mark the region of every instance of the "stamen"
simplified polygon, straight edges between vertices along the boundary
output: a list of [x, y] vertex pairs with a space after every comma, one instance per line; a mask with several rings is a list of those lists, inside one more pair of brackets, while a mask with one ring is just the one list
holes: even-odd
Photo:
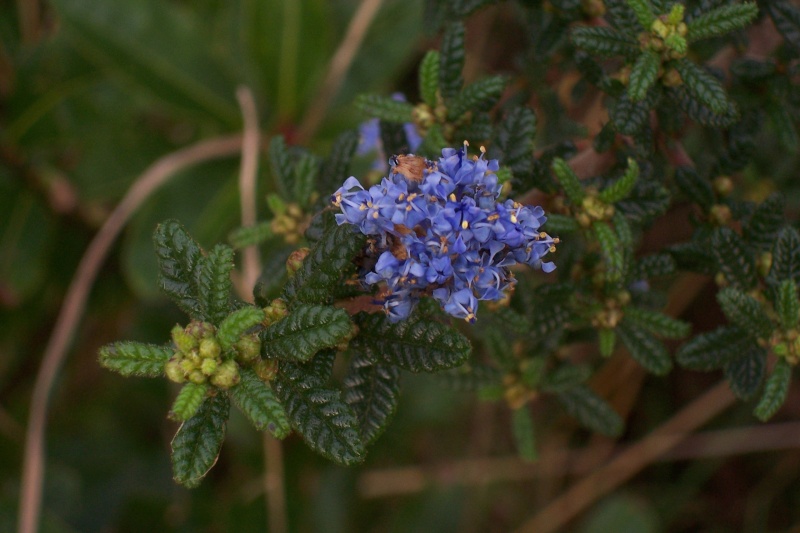
[[466, 229], [470, 226], [469, 225], [467, 220], [463, 220], [461, 224], [462, 229]]

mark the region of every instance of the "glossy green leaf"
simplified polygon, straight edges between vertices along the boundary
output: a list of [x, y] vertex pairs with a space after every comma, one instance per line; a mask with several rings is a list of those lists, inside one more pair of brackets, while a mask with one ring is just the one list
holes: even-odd
[[400, 374], [397, 367], [373, 361], [363, 354], [357, 352], [351, 360], [344, 382], [345, 392], [345, 400], [353, 410], [358, 420], [361, 434], [365, 445], [371, 444], [383, 433], [395, 412], [400, 397]]
[[440, 93], [445, 100], [455, 97], [459, 92], [463, 84], [462, 73], [465, 57], [464, 43], [465, 35], [464, 25], [460, 22], [450, 22], [445, 27], [440, 49], [439, 82]]
[[530, 412], [527, 405], [512, 411], [512, 431], [518, 454], [525, 461], [532, 462], [538, 460], [534, 423]]
[[202, 320], [209, 320], [200, 291], [199, 282], [202, 254], [199, 246], [180, 223], [174, 220], [168, 220], [158, 225], [153, 238], [160, 269], [159, 278], [159, 286], [163, 292], [170, 296], [177, 305], [193, 319]]
[[625, 321], [660, 337], [672, 339], [677, 339], [685, 337], [691, 332], [691, 324], [656, 311], [634, 306], [627, 306], [625, 310]]
[[234, 265], [233, 260], [233, 250], [225, 245], [217, 244], [208, 254], [200, 259], [198, 285], [199, 293], [203, 300], [203, 306], [205, 310], [205, 314], [212, 323], [219, 324], [226, 316], [230, 309], [231, 290], [232, 286], [230, 275]]
[[433, 109], [437, 104], [437, 93], [439, 89], [439, 71], [440, 57], [438, 52], [434, 50], [429, 50], [420, 62], [419, 73], [419, 91], [423, 102]]
[[786, 360], [781, 358], [776, 363], [765, 385], [764, 391], [760, 400], [754, 411], [754, 415], [763, 422], [769, 420], [780, 408], [786, 400], [791, 380], [792, 367]]
[[666, 375], [672, 368], [672, 361], [665, 345], [646, 330], [634, 324], [627, 320], [623, 320], [616, 330], [618, 336], [622, 342], [628, 349], [632, 358], [644, 367], [650, 373], [661, 376]]
[[262, 344], [262, 357], [267, 358], [273, 358], [300, 361], [307, 361], [322, 349], [334, 347], [346, 340], [353, 334], [353, 325], [347, 313], [342, 309], [327, 306], [309, 305], [299, 305], [291, 311], [288, 316], [265, 328], [261, 334]]
[[623, 175], [613, 183], [602, 190], [599, 194], [599, 199], [606, 203], [611, 204], [622, 200], [627, 197], [633, 189], [639, 176], [639, 164], [632, 158], [628, 158], [628, 165]]
[[601, 398], [586, 386], [580, 385], [567, 390], [557, 393], [556, 397], [565, 410], [583, 426], [593, 431], [612, 437], [619, 436], [623, 429], [623, 422], [621, 418], [606, 401]]
[[724, 366], [724, 373], [732, 391], [741, 400], [746, 401], [752, 398], [760, 389], [764, 380], [766, 369], [766, 351], [762, 348], [754, 345], [751, 350], [743, 356], [728, 363]]
[[275, 438], [283, 439], [290, 433], [291, 427], [284, 408], [278, 400], [270, 385], [260, 380], [252, 369], [240, 369], [240, 382], [229, 390], [230, 396], [234, 403], [259, 431], [269, 431]]
[[355, 105], [364, 116], [371, 118], [378, 118], [383, 121], [398, 123], [406, 123], [412, 121], [413, 106], [409, 103], [376, 94], [360, 94], [355, 101]]
[[189, 488], [193, 488], [199, 485], [203, 478], [217, 461], [225, 436], [230, 403], [227, 394], [220, 393], [205, 400], [196, 414], [182, 424], [172, 441], [172, 459], [173, 477], [176, 482]]
[[650, 107], [646, 99], [636, 102], [632, 101], [627, 92], [622, 95], [610, 109], [610, 115], [617, 130], [624, 135], [634, 135], [640, 131], [647, 121], [650, 113]]
[[749, 334], [754, 338], [767, 340], [772, 336], [773, 325], [762, 304], [753, 297], [733, 287], [727, 287], [717, 292], [717, 299], [724, 313], [730, 322]]
[[175, 400], [169, 413], [169, 418], [178, 421], [185, 421], [193, 417], [198, 411], [206, 397], [208, 390], [208, 385], [204, 384], [198, 384], [189, 382], [184, 384]]
[[264, 311], [258, 307], [247, 306], [239, 309], [231, 313], [220, 323], [217, 334], [217, 339], [224, 350], [230, 349], [239, 339], [243, 334], [264, 320]]
[[607, 223], [600, 221], [596, 221], [592, 226], [593, 232], [601, 248], [605, 269], [605, 276], [608, 281], [613, 283], [620, 280], [624, 271], [624, 253], [623, 248], [616, 233]]
[[332, 301], [332, 295], [342, 284], [342, 279], [353, 267], [351, 261], [363, 247], [366, 239], [364, 235], [359, 233], [351, 226], [347, 224], [330, 227], [312, 249], [300, 268], [288, 282], [284, 290], [284, 295], [291, 303], [309, 303], [324, 304]]
[[469, 111], [473, 112], [480, 111], [487, 111], [493, 107], [499, 100], [504, 90], [508, 80], [503, 76], [491, 76], [479, 80], [466, 86], [454, 97], [453, 97], [448, 105], [448, 117], [453, 120], [460, 118]]
[[583, 200], [585, 196], [581, 182], [577, 175], [562, 158], [556, 157], [553, 161], [551, 167], [558, 180], [567, 196], [574, 206], [581, 206]]
[[722, 367], [731, 361], [744, 356], [753, 348], [754, 342], [746, 333], [737, 327], [728, 326], [719, 328], [713, 331], [695, 336], [678, 350], [675, 358], [681, 366], [696, 370], [709, 371]]
[[654, 51], [649, 50], [645, 50], [638, 56], [631, 69], [628, 87], [628, 94], [632, 102], [638, 102], [644, 99], [649, 89], [655, 84], [661, 64], [660, 56]]
[[596, 26], [583, 26], [574, 28], [570, 34], [570, 37], [574, 45], [594, 54], [607, 57], [618, 56], [625, 56], [630, 55], [633, 50], [638, 50], [639, 46], [637, 42], [626, 35], [610, 27]]
[[693, 19], [687, 24], [688, 30], [686, 37], [689, 42], [722, 35], [744, 27], [752, 21], [758, 15], [758, 8], [755, 2], [746, 2], [739, 4], [732, 4], [719, 6]]
[[718, 80], [701, 67], [686, 58], [675, 61], [675, 68], [680, 74], [683, 80], [683, 84], [687, 91], [717, 114], [722, 114], [727, 112], [730, 103], [724, 89]]
[[498, 126], [496, 138], [496, 146], [501, 152], [499, 158], [503, 165], [509, 168], [516, 175], [530, 173], [532, 168], [533, 143], [537, 127], [537, 121], [534, 113], [530, 108], [520, 106], [510, 109]]
[[451, 327], [418, 315], [412, 315], [408, 319], [392, 324], [385, 315], [360, 313], [354, 317], [359, 329], [359, 334], [351, 341], [351, 345], [367, 354], [372, 359], [386, 362], [412, 372], [433, 372], [459, 366], [467, 360], [471, 351], [471, 346], [468, 339]]
[[161, 346], [136, 342], [116, 342], [102, 347], [99, 351], [99, 363], [106, 368], [117, 372], [125, 376], [136, 376], [155, 377], [163, 375], [165, 365], [172, 355], [174, 351], [171, 346]]

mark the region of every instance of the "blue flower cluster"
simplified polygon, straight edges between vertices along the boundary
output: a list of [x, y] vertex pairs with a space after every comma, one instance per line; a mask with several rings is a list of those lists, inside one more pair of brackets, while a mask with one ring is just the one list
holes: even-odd
[[546, 219], [542, 208], [525, 206], [511, 200], [497, 201], [502, 188], [495, 173], [499, 168], [497, 160], [485, 160], [482, 147], [480, 157], [468, 157], [466, 144], [459, 150], [446, 148], [437, 162], [412, 155], [396, 156], [391, 159], [389, 176], [383, 178], [380, 184], [365, 189], [355, 177], [349, 177], [330, 199], [342, 212], [335, 215], [338, 224], [351, 224], [370, 237], [367, 253], [375, 263], [362, 279], [368, 285], [385, 283], [381, 302], [390, 320], [394, 322], [407, 317], [422, 295], [431, 295], [449, 315], [475, 322], [479, 300], [498, 301], [515, 282], [509, 266], [520, 263], [551, 273], [556, 265], [541, 260], [549, 252], [554, 251], [558, 241], [539, 229]]

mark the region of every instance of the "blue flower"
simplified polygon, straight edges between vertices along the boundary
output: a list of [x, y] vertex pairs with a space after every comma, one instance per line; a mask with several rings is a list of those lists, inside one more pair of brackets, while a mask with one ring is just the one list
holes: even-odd
[[475, 322], [479, 300], [499, 301], [515, 282], [510, 266], [520, 263], [551, 272], [556, 266], [541, 259], [555, 249], [556, 240], [540, 230], [546, 219], [542, 208], [525, 206], [510, 200], [498, 202], [501, 187], [495, 172], [500, 168], [497, 161], [484, 159], [484, 149], [479, 157], [467, 157], [466, 145], [460, 150], [446, 148], [436, 163], [411, 155], [392, 157], [392, 171], [377, 185], [366, 189], [352, 176], [332, 195], [332, 203], [342, 211], [336, 215], [337, 223], [354, 225], [363, 233], [370, 236], [367, 256], [376, 258], [374, 265], [362, 278], [366, 286], [381, 285], [383, 297], [380, 302], [390, 322], [405, 319], [422, 296], [432, 296], [449, 315]]

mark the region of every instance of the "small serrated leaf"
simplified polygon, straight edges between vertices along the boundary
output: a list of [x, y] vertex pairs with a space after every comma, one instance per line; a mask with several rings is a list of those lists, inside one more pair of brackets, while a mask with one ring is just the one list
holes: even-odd
[[99, 351], [99, 361], [102, 366], [126, 376], [158, 377], [164, 373], [164, 369], [167, 362], [173, 354], [174, 350], [171, 346], [161, 346], [129, 341], [109, 344], [102, 347]]
[[520, 106], [510, 109], [498, 126], [496, 138], [496, 145], [501, 152], [499, 158], [505, 166], [511, 169], [516, 176], [530, 173], [532, 168], [533, 142], [536, 132], [536, 116], [530, 108]]
[[800, 300], [798, 300], [798, 288], [796, 282], [790, 278], [782, 281], [778, 287], [775, 304], [775, 309], [779, 317], [781, 323], [781, 327], [786, 331], [797, 327], [800, 316]]
[[598, 55], [606, 57], [630, 55], [632, 51], [638, 49], [638, 43], [626, 35], [612, 28], [608, 27], [595, 26], [589, 27], [584, 26], [574, 28], [570, 34], [571, 41], [577, 47]]
[[162, 291], [173, 299], [176, 304], [193, 319], [204, 320], [208, 318], [205, 312], [198, 287], [199, 267], [202, 256], [202, 250], [180, 223], [174, 220], [168, 220], [158, 225], [153, 238], [159, 265], [159, 286]]
[[683, 81], [683, 85], [687, 91], [717, 114], [725, 114], [730, 106], [730, 102], [724, 89], [718, 80], [701, 67], [686, 58], [675, 61], [675, 68], [680, 74]]
[[451, 327], [418, 315], [413, 315], [408, 319], [392, 324], [383, 314], [372, 314], [360, 313], [354, 317], [359, 327], [359, 333], [351, 342], [351, 346], [362, 351], [374, 360], [382, 360], [415, 373], [422, 372], [433, 372], [459, 366], [467, 360], [471, 351], [471, 346], [468, 339]]
[[666, 375], [672, 368], [672, 361], [664, 344], [647, 331], [631, 322], [626, 316], [616, 329], [617, 334], [628, 349], [632, 358], [641, 364], [649, 372], [661, 376]]
[[676, 359], [681, 366], [695, 370], [708, 371], [723, 367], [727, 363], [747, 354], [755, 344], [751, 337], [739, 328], [732, 326], [726, 326], [707, 333], [700, 334], [691, 339], [679, 349], [676, 355]]
[[624, 92], [617, 100], [610, 110], [610, 115], [616, 129], [621, 133], [625, 135], [634, 135], [638, 133], [646, 123], [650, 113], [650, 106], [647, 99], [636, 102], [632, 101], [627, 92]]
[[757, 281], [754, 260], [749, 249], [738, 234], [730, 228], [726, 227], [716, 228], [712, 236], [712, 247], [716, 262], [717, 269], [721, 272], [732, 286], [741, 290], [746, 291], [753, 287]]
[[745, 2], [740, 4], [723, 5], [704, 13], [687, 23], [688, 31], [685, 38], [690, 42], [722, 35], [744, 27], [758, 15], [757, 3]]
[[399, 384], [400, 374], [398, 369], [393, 366], [375, 362], [363, 354], [357, 353], [351, 360], [348, 372], [344, 380], [345, 392], [345, 401], [351, 406], [358, 420], [365, 445], [371, 444], [382, 434], [394, 414], [399, 400], [400, 390]]
[[570, 364], [563, 364], [548, 372], [544, 376], [540, 386], [542, 391], [554, 393], [566, 391], [575, 387], [586, 381], [591, 376], [591, 369], [587, 366]]
[[275, 438], [283, 439], [290, 433], [291, 429], [285, 410], [268, 384], [260, 380], [252, 369], [240, 369], [240, 382], [229, 390], [230, 396], [234, 403], [259, 431], [269, 430]]
[[580, 180], [577, 175], [562, 158], [558, 157], [553, 159], [551, 167], [567, 196], [574, 206], [580, 206], [585, 197], [585, 193]]
[[691, 167], [684, 166], [676, 168], [675, 175], [675, 183], [689, 200], [697, 203], [706, 210], [710, 208], [715, 202], [715, 197], [713, 189], [710, 182], [698, 174], [695, 169]]
[[717, 299], [725, 315], [730, 322], [757, 339], [768, 339], [772, 336], [773, 325], [765, 311], [762, 304], [753, 297], [733, 287], [727, 287], [717, 292]]
[[468, 85], [461, 90], [457, 95], [453, 97], [448, 105], [448, 117], [452, 120], [456, 120], [463, 116], [467, 111], [487, 111], [493, 107], [499, 100], [507, 83], [507, 78], [503, 76], [489, 76]]
[[742, 233], [745, 241], [750, 245], [755, 246], [761, 250], [769, 250], [774, 244], [778, 233], [785, 220], [784, 214], [785, 206], [785, 201], [782, 194], [777, 193], [773, 193], [757, 206], [752, 215], [742, 227]]
[[359, 94], [355, 100], [355, 105], [358, 110], [367, 117], [381, 119], [379, 120], [395, 123], [404, 123], [412, 121], [413, 108], [412, 104], [376, 94]]
[[650, 31], [652, 23], [655, 21], [655, 16], [652, 6], [648, 0], [624, 0], [632, 10], [643, 29]]
[[221, 244], [217, 244], [208, 255], [200, 259], [198, 282], [198, 289], [203, 301], [203, 307], [208, 320], [214, 324], [218, 324], [228, 313], [230, 309], [231, 280], [230, 273], [233, 268], [233, 250], [228, 246]]
[[288, 316], [264, 329], [261, 334], [262, 344], [261, 353], [264, 358], [300, 361], [308, 361], [319, 351], [328, 348], [333, 348], [351, 335], [353, 331], [353, 325], [347, 313], [342, 309], [327, 306], [307, 305], [298, 305]]
[[732, 391], [740, 400], [747, 401], [757, 393], [763, 382], [766, 369], [766, 353], [764, 349], [754, 345], [751, 350], [743, 356], [728, 363], [724, 366], [724, 373]]
[[780, 408], [786, 400], [791, 380], [792, 367], [785, 359], [780, 358], [775, 365], [765, 385], [763, 394], [759, 402], [754, 411], [754, 415], [763, 422], [769, 420]]
[[438, 51], [433, 50], [429, 50], [420, 62], [419, 71], [419, 91], [423, 102], [431, 108], [435, 108], [437, 104], [437, 92], [439, 88], [439, 71], [440, 57]]
[[315, 186], [320, 166], [320, 162], [317, 157], [310, 153], [304, 152], [298, 159], [294, 167], [293, 177], [292, 198], [299, 204], [301, 208], [309, 207], [312, 194], [317, 190]]
[[487, 327], [482, 333], [483, 344], [490, 359], [498, 364], [499, 366], [507, 371], [515, 370], [518, 364], [518, 360], [513, 353], [511, 343], [507, 334], [498, 328], [491, 327]]
[[458, 94], [463, 84], [462, 73], [465, 57], [464, 43], [465, 31], [464, 24], [459, 21], [448, 23], [445, 27], [440, 49], [439, 80], [439, 88], [442, 96], [446, 101]]
[[208, 389], [207, 384], [198, 384], [189, 382], [184, 384], [178, 394], [169, 413], [169, 418], [176, 421], [186, 421], [196, 414], [205, 399]]
[[655, 253], [639, 258], [634, 265], [629, 275], [629, 280], [634, 281], [647, 280], [653, 278], [669, 275], [674, 273], [676, 269], [675, 261], [671, 255], [663, 253]]
[[773, 0], [762, 5], [769, 14], [778, 30], [790, 45], [796, 49], [800, 49], [800, 9], [789, 1], [785, 0]]
[[772, 252], [772, 263], [769, 275], [770, 280], [779, 282], [788, 279], [792, 279], [796, 282], [800, 282], [800, 235], [797, 230], [790, 226], [785, 226], [779, 233], [774, 245]]
[[611, 283], [614, 283], [620, 280], [624, 271], [624, 258], [623, 247], [616, 233], [606, 222], [600, 221], [595, 221], [592, 226], [593, 231], [602, 252], [605, 269], [605, 279]]
[[628, 165], [623, 175], [613, 183], [602, 190], [598, 195], [599, 199], [606, 203], [610, 204], [615, 203], [624, 199], [628, 196], [633, 189], [639, 176], [640, 169], [638, 163], [632, 158], [627, 158]]
[[224, 350], [230, 349], [246, 331], [264, 321], [264, 311], [259, 308], [248, 306], [239, 309], [231, 313], [220, 323], [217, 334], [217, 339]]
[[181, 425], [171, 443], [172, 451], [172, 459], [173, 477], [176, 482], [189, 488], [197, 487], [202, 479], [215, 464], [225, 437], [226, 428], [229, 411], [229, 400], [227, 394], [220, 393], [205, 400], [196, 414]]
[[656, 335], [664, 338], [675, 339], [686, 337], [691, 332], [691, 324], [671, 317], [659, 312], [633, 306], [628, 306], [625, 310], [625, 320]]
[[521, 459], [530, 462], [536, 461], [538, 458], [533, 420], [527, 405], [512, 411], [512, 431], [518, 453]]
[[621, 418], [608, 403], [586, 386], [580, 385], [556, 394], [557, 398], [566, 411], [585, 427], [593, 431], [612, 437], [620, 436], [623, 428], [623, 422]]
[[628, 94], [632, 102], [638, 102], [644, 99], [649, 89], [655, 84], [661, 64], [660, 56], [655, 51], [649, 50], [644, 50], [638, 57], [633, 65], [630, 74], [630, 80], [628, 86]]

